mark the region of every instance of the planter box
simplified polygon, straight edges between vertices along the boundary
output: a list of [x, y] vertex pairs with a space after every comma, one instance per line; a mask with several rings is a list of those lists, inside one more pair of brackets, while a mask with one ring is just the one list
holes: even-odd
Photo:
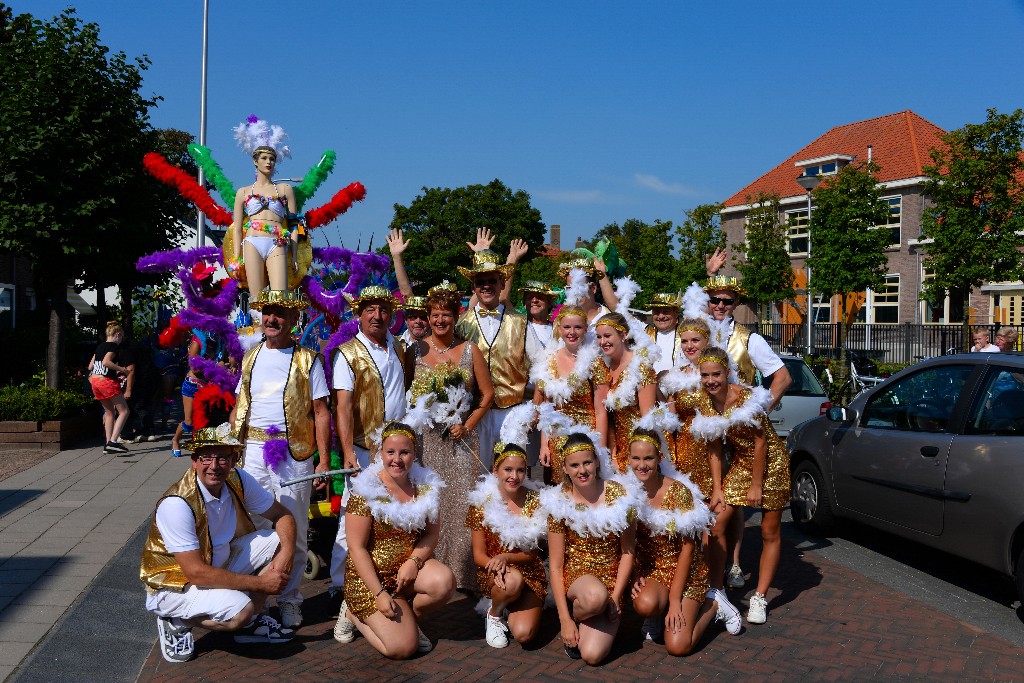
[[39, 422], [33, 421], [12, 421], [0, 422], [0, 450], [37, 449], [51, 451], [58, 451], [68, 447], [83, 437], [97, 433], [99, 426], [94, 415], [85, 414], [61, 420]]

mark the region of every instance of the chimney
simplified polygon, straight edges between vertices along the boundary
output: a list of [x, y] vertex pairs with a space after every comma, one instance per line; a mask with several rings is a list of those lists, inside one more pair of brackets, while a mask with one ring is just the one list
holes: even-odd
[[578, 236], [575, 244], [575, 248], [583, 248], [585, 245], [584, 241], [583, 241], [581, 236]]
[[560, 225], [550, 225], [550, 245], [554, 251], [561, 251], [560, 246]]

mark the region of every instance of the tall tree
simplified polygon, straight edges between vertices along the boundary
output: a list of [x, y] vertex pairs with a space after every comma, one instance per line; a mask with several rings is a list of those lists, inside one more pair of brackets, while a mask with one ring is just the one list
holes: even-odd
[[733, 245], [734, 263], [742, 276], [748, 300], [754, 303], [758, 319], [765, 319], [768, 307], [773, 303], [795, 297], [794, 275], [786, 245], [786, 225], [780, 221], [779, 197], [775, 194], [760, 193], [754, 197], [748, 197], [746, 201], [751, 208], [748, 212], [744, 243]]
[[615, 247], [618, 255], [627, 265], [627, 274], [637, 282], [645, 294], [649, 295], [658, 292], [678, 290], [678, 282], [675, 276], [675, 265], [672, 255], [671, 233], [673, 226], [672, 221], [664, 222], [656, 218], [652, 224], [638, 219], [628, 219], [621, 224], [614, 223], [607, 225], [597, 232], [594, 239], [590, 244], [591, 249], [602, 239], [608, 239]]
[[692, 282], [702, 282], [706, 277], [706, 257], [717, 249], [726, 247], [726, 236], [720, 226], [720, 214], [723, 204], [701, 204], [685, 212], [686, 219], [676, 229], [676, 238], [678, 242], [679, 253], [676, 265], [676, 280], [684, 288]]
[[70, 8], [46, 23], [24, 14], [13, 18], [5, 7], [0, 15], [0, 138], [5, 190], [0, 196], [0, 248], [30, 257], [38, 287], [49, 313], [49, 338], [46, 374], [48, 386], [57, 386], [63, 373], [63, 329], [67, 312], [66, 285], [85, 272], [86, 264], [102, 262], [110, 245], [120, 239], [120, 232], [131, 223], [120, 207], [130, 204], [131, 197], [125, 194], [126, 176], [139, 172], [138, 156], [133, 163], [125, 159], [125, 151], [142, 148], [140, 138], [148, 126], [147, 111], [155, 103], [138, 94], [148, 59], [129, 60], [123, 52], [112, 53], [100, 43], [99, 26], [81, 22]]
[[455, 269], [457, 265], [470, 266], [471, 254], [465, 243], [475, 241], [477, 227], [488, 227], [496, 237], [491, 249], [505, 255], [512, 239], [523, 239], [531, 249], [521, 262], [526, 262], [534, 258], [545, 237], [545, 227], [539, 211], [531, 205], [529, 195], [523, 190], [513, 191], [496, 179], [485, 185], [473, 185], [457, 188], [427, 188], [407, 206], [394, 204], [395, 215], [390, 227], [401, 229], [411, 241], [405, 257], [411, 279], [423, 290], [446, 279], [455, 280], [460, 277]]
[[845, 377], [845, 346], [847, 333], [854, 316], [846, 314], [849, 295], [882, 286], [887, 268], [886, 250], [891, 238], [887, 230], [872, 227], [887, 224], [889, 212], [888, 204], [880, 199], [881, 194], [874, 177], [879, 168], [877, 164], [858, 163], [844, 166], [836, 176], [824, 179], [813, 192], [813, 207], [809, 224], [812, 252], [807, 261], [812, 271], [811, 288], [829, 298], [837, 294], [840, 298], [840, 337], [841, 377]]
[[925, 293], [931, 300], [940, 300], [947, 293], [961, 297], [963, 309], [963, 343], [965, 352], [971, 344], [968, 310], [970, 290], [987, 282], [1021, 278], [1024, 273], [1024, 258], [1019, 248], [1024, 227], [1024, 156], [1021, 151], [1024, 138], [1024, 113], [1020, 108], [1009, 114], [1000, 114], [994, 109], [989, 109], [984, 124], [968, 124], [943, 136], [945, 146], [931, 150], [932, 165], [924, 168], [927, 178], [926, 193], [935, 204], [924, 212], [922, 234], [930, 240], [924, 262], [936, 275], [926, 286]]

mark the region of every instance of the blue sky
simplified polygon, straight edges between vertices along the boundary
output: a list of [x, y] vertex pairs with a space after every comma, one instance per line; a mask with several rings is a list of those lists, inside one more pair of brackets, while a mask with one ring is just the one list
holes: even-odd
[[[316, 239], [354, 248], [359, 240], [382, 244], [396, 202], [406, 205], [425, 187], [454, 187], [498, 180], [529, 193], [546, 224], [561, 224], [563, 247], [578, 235], [587, 238], [606, 224], [632, 218], [682, 221], [685, 208], [724, 199], [833, 126], [909, 109], [947, 130], [984, 119], [987, 107], [1009, 112], [1022, 104], [1024, 0], [993, 0], [973, 6], [958, 0], [794, 4], [751, 2], [432, 2], [285, 2], [211, 0], [207, 144], [237, 187], [252, 179], [252, 164], [235, 145], [230, 129], [252, 112], [287, 129], [294, 158], [281, 165], [280, 175], [299, 177], [329, 148], [339, 153], [336, 169], [309, 208], [355, 179], [364, 183], [369, 195]], [[199, 131], [202, 0], [163, 2], [80, 0], [75, 6], [81, 19], [98, 23], [106, 46], [152, 60], [142, 92], [164, 98], [152, 115], [153, 126]], [[69, 4], [51, 0], [9, 1], [14, 10], [49, 19]]]

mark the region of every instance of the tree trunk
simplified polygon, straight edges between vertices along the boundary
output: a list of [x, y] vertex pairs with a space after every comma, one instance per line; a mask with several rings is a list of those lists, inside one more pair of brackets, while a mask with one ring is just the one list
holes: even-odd
[[47, 305], [49, 306], [48, 341], [46, 363], [46, 385], [51, 388], [59, 389], [64, 375], [64, 332], [67, 315], [67, 281], [58, 274], [48, 280]]
[[109, 312], [109, 308], [105, 298], [105, 286], [102, 282], [95, 285], [96, 291], [96, 303], [98, 338], [98, 342], [105, 341], [105, 332], [107, 323], [110, 319]]
[[963, 292], [962, 338], [962, 352], [970, 352], [973, 342], [970, 323], [970, 298], [971, 288], [967, 286]]
[[121, 313], [121, 323], [127, 337], [135, 340], [133, 324], [133, 311], [132, 296], [133, 288], [129, 285], [118, 285], [119, 290]]

